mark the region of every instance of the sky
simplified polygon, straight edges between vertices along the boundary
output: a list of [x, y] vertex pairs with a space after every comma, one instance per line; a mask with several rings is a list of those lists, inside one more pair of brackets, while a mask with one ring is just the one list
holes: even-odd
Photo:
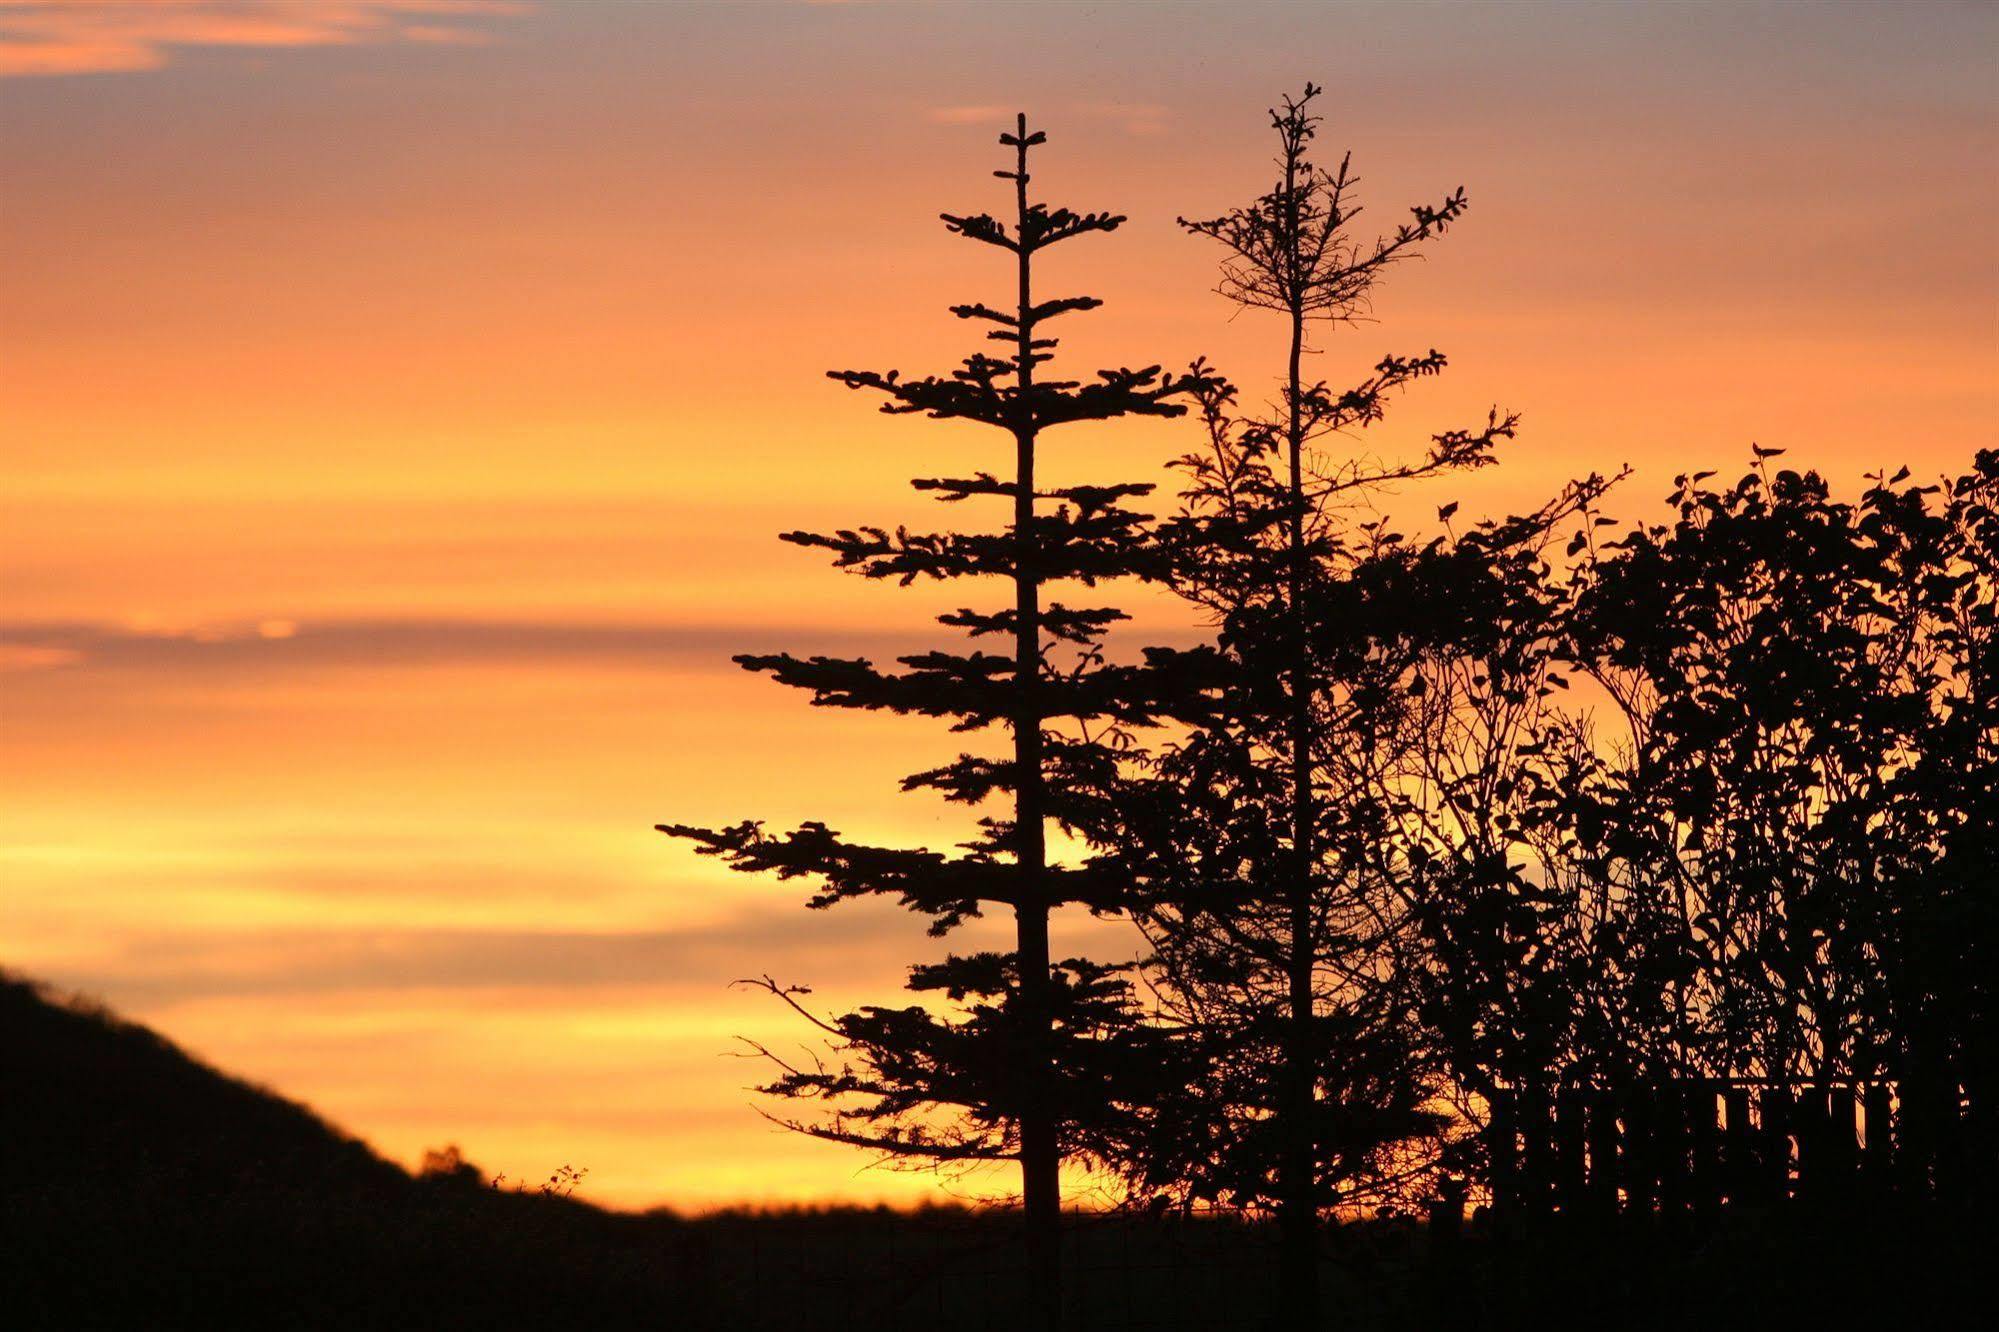
[[[938, 370], [977, 346], [946, 306], [1008, 294], [997, 253], [946, 235], [935, 215], [1006, 206], [996, 134], [1022, 109], [1049, 131], [1035, 186], [1056, 204], [1129, 213], [1129, 225], [1051, 256], [1049, 288], [1107, 300], [1068, 329], [1067, 368], [1213, 360], [1258, 398], [1280, 368], [1282, 329], [1213, 296], [1215, 254], [1172, 220], [1221, 212], [1267, 183], [1267, 105], [1309, 79], [1325, 84], [1323, 145], [1352, 152], [1373, 228], [1464, 185], [1472, 208], [1422, 263], [1394, 271], [1371, 323], [1327, 337], [1315, 372], [1353, 381], [1385, 353], [1444, 349], [1452, 365], [1354, 446], [1388, 458], [1498, 405], [1524, 417], [1500, 468], [1383, 501], [1416, 529], [1448, 497], [1478, 513], [1523, 506], [1585, 472], [1633, 466], [1610, 510], [1653, 519], [1676, 471], [1741, 466], [1755, 442], [1852, 485], [1878, 467], [1945, 473], [1990, 445], [1999, 395], [1999, 178], [1994, 161], [1999, 11], [1984, 4], [623, 4], [466, 0], [0, 4], [0, 967], [94, 995], [219, 1065], [302, 1100], [406, 1164], [444, 1143], [514, 1179], [586, 1167], [582, 1196], [620, 1207], [907, 1200], [1004, 1186], [899, 1173], [767, 1123], [735, 1037], [793, 1049], [807, 1034], [745, 975], [809, 984], [821, 1006], [899, 1001], [902, 968], [938, 949], [890, 906], [805, 912], [802, 888], [732, 876], [650, 831], [657, 821], [822, 820], [860, 838], [948, 845], [964, 816], [895, 790], [899, 775], [957, 752], [935, 724], [828, 713], [728, 663], [739, 650], [889, 655], [925, 644], [937, 597], [862, 583], [773, 538], [779, 530], [959, 519], [909, 492], [907, 477], [1007, 463], [977, 429], [881, 417], [822, 373], [844, 367]], [[1081, 426], [1047, 450], [1055, 479], [1150, 479], [1195, 441], [1184, 421]], [[1185, 632], [1175, 608], [1142, 598], [1138, 632]], [[1064, 928], [1108, 956], [1134, 945], [1114, 929]]]

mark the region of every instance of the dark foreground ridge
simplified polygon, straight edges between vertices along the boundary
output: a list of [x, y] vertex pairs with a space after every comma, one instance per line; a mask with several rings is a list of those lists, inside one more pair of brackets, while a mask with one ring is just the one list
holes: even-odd
[[486, 1188], [474, 1174], [416, 1178], [295, 1103], [207, 1067], [146, 1027], [16, 978], [0, 975], [0, 1325], [8, 1328], [685, 1326], [682, 1229], [675, 1221], [614, 1214], [559, 1197]]
[[[1015, 1215], [945, 1208], [912, 1213], [853, 1209], [701, 1217], [611, 1213], [568, 1197], [491, 1188], [471, 1168], [414, 1177], [295, 1103], [203, 1065], [151, 1030], [17, 978], [0, 978], [0, 1328], [318, 1328], [997, 1329], [1017, 1326], [1030, 1309]], [[1413, 1328], [1472, 1318], [1487, 1327], [1758, 1325], [1764, 1327], [1893, 1325], [1963, 1306], [1989, 1250], [1982, 1207], [1911, 1214], [1806, 1215], [1790, 1208], [1742, 1215], [1694, 1243], [1619, 1227], [1495, 1236], [1478, 1221], [1452, 1236], [1406, 1216], [1338, 1227], [1326, 1235], [1322, 1274], [1342, 1329]], [[1239, 1218], [1115, 1217], [1079, 1219], [1068, 1228], [1066, 1325], [1079, 1330], [1272, 1327], [1275, 1236], [1266, 1224]]]

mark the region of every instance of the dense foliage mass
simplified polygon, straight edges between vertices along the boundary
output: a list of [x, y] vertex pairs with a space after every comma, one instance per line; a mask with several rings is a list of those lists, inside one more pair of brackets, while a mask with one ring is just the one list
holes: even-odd
[[[1396, 487], [1490, 464], [1520, 424], [1501, 410], [1398, 455], [1373, 443], [1394, 396], [1445, 369], [1441, 352], [1386, 356], [1349, 389], [1306, 374], [1314, 332], [1363, 322], [1383, 276], [1465, 215], [1462, 189], [1379, 237], [1359, 234], [1351, 165], [1315, 166], [1312, 87], [1272, 112], [1278, 180], [1249, 204], [1184, 228], [1223, 246], [1222, 295], [1287, 321], [1287, 355], [1268, 409], [1199, 360], [1185, 376], [1109, 369], [1090, 382], [1049, 378], [1047, 322], [1098, 302], [1035, 295], [1032, 258], [1050, 245], [1124, 221], [1030, 202], [1026, 120], [1012, 134], [1014, 219], [945, 215], [951, 231], [1009, 256], [1018, 282], [1010, 307], [956, 306], [1006, 348], [937, 379], [843, 370], [840, 382], [885, 397], [884, 411], [983, 424], [1011, 439], [1013, 470], [917, 481], [946, 501], [1002, 500], [1012, 517], [1001, 531], [920, 535], [874, 527], [785, 537], [871, 578], [1004, 582], [1011, 604], [941, 617], [974, 645], [907, 656], [895, 672], [861, 659], [740, 657], [826, 705], [946, 717], [958, 732], [1006, 731], [1004, 752], [966, 755], [904, 783], [981, 810], [983, 833], [956, 854], [854, 845], [819, 823], [776, 835], [758, 825], [665, 828], [741, 869], [814, 880], [813, 906], [886, 893], [948, 932], [993, 905], [1013, 914], [1016, 948], [912, 968], [914, 1003], [822, 1018], [790, 986], [767, 983], [830, 1038], [827, 1063], [784, 1066], [768, 1090], [828, 1108], [790, 1121], [807, 1132], [922, 1162], [1018, 1161], [1046, 1315], [1054, 1317], [1061, 1162], [1110, 1171], [1134, 1205], [1268, 1209], [1282, 1234], [1281, 1303], [1296, 1326], [1317, 1318], [1323, 1216], [1475, 1196], [1503, 1207], [1587, 1177], [1610, 1211], [1750, 1197], [1753, 1172], [1788, 1198], [1795, 1136], [1800, 1191], [1856, 1152], [1863, 1104], [1877, 1189], [1893, 1154], [1904, 1198], [1992, 1181], [1994, 876], [1999, 730], [1993, 651], [1999, 453], [1937, 482], [1873, 475], [1854, 498], [1762, 447], [1737, 483], [1678, 477], [1667, 522], [1626, 525], [1603, 513], [1618, 478], [1578, 478], [1533, 512], [1460, 524], [1446, 501], [1431, 536], [1411, 537], [1383, 515]], [[1180, 507], [1162, 521], [1127, 507], [1152, 488], [1132, 481], [1042, 489], [1034, 478], [1044, 431], [1068, 422], [1179, 415], [1194, 406], [1205, 440], [1180, 460]], [[1126, 577], [1163, 581], [1211, 630], [1195, 647], [1111, 653], [1105, 635], [1125, 613], [1046, 594]], [[1064, 905], [1124, 919], [1149, 946], [1137, 970], [1049, 955], [1049, 914]], [[1073, 864], [1050, 857], [1051, 826], [1088, 846]], [[1732, 1184], [1712, 1173], [1726, 1130]]]
[[1425, 730], [1397, 784], [1411, 811], [1395, 850], [1420, 872], [1431, 980], [1430, 1024], [1462, 1084], [1485, 1095], [1557, 1076], [1609, 1087], [1685, 1077], [1849, 1084], [1885, 1079], [1976, 1105], [1991, 1085], [1992, 866], [1999, 728], [1992, 649], [1999, 456], [1983, 451], [1963, 475], [1928, 484], [1876, 476], [1848, 503], [1820, 475], [1777, 467], [1778, 450], [1758, 450], [1754, 468], [1724, 489], [1704, 475], [1678, 478], [1671, 523], [1635, 525], [1595, 548], [1578, 535], [1576, 568], [1559, 579], [1542, 565], [1517, 571], [1528, 613], [1481, 617], [1477, 633], [1424, 658]]

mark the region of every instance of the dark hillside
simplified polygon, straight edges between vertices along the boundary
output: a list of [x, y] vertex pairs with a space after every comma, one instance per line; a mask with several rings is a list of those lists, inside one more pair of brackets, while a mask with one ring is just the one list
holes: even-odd
[[567, 1199], [494, 1191], [469, 1178], [416, 1179], [297, 1104], [207, 1067], [146, 1028], [15, 978], [0, 977], [0, 1327], [21, 1328], [624, 1326], [681, 1327], [706, 1322], [687, 1290], [685, 1228], [670, 1219], [615, 1215]]
[[0, 975], [0, 1048], [6, 1051], [6, 1095], [0, 1099], [0, 1173], [10, 1190], [48, 1186], [225, 1191], [279, 1178], [332, 1195], [382, 1197], [411, 1183], [407, 1174], [302, 1106], [201, 1064], [155, 1032], [82, 1001], [57, 999], [37, 985]]

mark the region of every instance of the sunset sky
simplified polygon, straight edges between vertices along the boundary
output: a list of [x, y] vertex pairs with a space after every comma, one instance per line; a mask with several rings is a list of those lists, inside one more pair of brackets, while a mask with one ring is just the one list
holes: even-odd
[[[1022, 108], [1049, 131], [1036, 191], [1133, 220], [1054, 259], [1050, 291], [1105, 297], [1064, 348], [1069, 368], [1212, 359], [1260, 397], [1278, 368], [1281, 329], [1213, 296], [1215, 252], [1172, 224], [1246, 200], [1268, 174], [1266, 104], [1309, 78], [1327, 85], [1325, 148], [1352, 148], [1374, 228], [1462, 183], [1473, 206], [1425, 262], [1395, 272], [1372, 324], [1331, 336], [1319, 373], [1352, 380], [1386, 352], [1447, 351], [1451, 372], [1408, 397], [1365, 447], [1389, 455], [1502, 404], [1525, 418], [1501, 469], [1394, 501], [1416, 527], [1448, 497], [1488, 512], [1628, 461], [1636, 470], [1611, 511], [1652, 518], [1676, 470], [1739, 468], [1754, 441], [1850, 482], [1878, 467], [1946, 471], [1992, 443], [1999, 392], [1999, 22], [1991, 5], [624, 4], [445, 0], [0, 4], [0, 915], [0, 966], [95, 995], [220, 1065], [301, 1099], [403, 1162], [450, 1142], [492, 1173], [588, 1167], [583, 1196], [619, 1206], [912, 1198], [938, 1186], [766, 1125], [731, 1038], [795, 1042], [799, 1024], [729, 980], [763, 973], [813, 985], [823, 1004], [898, 1000], [902, 966], [938, 947], [893, 908], [805, 913], [801, 888], [732, 877], [651, 831], [654, 822], [822, 819], [856, 836], [949, 844], [963, 815], [895, 792], [897, 777], [957, 751], [938, 725], [831, 714], [728, 664], [730, 652], [784, 648], [882, 656], [922, 643], [934, 597], [849, 580], [773, 537], [784, 528], [972, 519], [913, 497], [908, 476], [1007, 464], [981, 432], [884, 417], [822, 376], [829, 367], [939, 369], [978, 345], [944, 307], [1008, 294], [997, 253], [947, 236], [935, 214], [1005, 206], [995, 134]], [[1149, 479], [1195, 440], [1183, 422], [1086, 428], [1050, 446], [1056, 478]], [[1177, 627], [1160, 606], [1134, 632]]]

